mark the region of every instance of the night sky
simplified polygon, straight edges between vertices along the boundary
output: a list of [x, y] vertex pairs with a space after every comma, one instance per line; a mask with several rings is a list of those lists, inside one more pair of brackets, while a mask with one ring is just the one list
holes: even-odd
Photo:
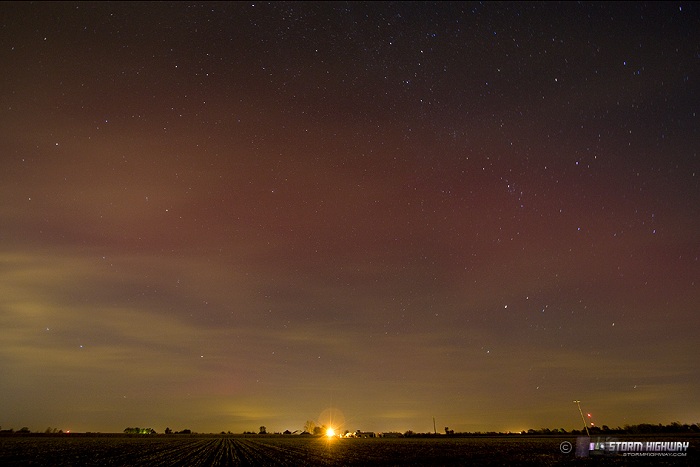
[[340, 430], [432, 431], [435, 416], [438, 431], [518, 431], [530, 428], [582, 428], [575, 398], [598, 426], [700, 421], [700, 363], [700, 6], [692, 3], [5, 3], [0, 4], [0, 421], [1, 428], [118, 432], [131, 425], [206, 432], [302, 429], [307, 419], [326, 424], [329, 412]]

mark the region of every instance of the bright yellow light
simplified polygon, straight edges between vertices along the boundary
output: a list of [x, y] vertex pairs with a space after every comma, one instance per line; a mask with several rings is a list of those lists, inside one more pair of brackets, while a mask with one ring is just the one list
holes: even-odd
[[328, 428], [326, 431], [326, 436], [330, 438], [335, 436], [335, 430], [332, 428]]

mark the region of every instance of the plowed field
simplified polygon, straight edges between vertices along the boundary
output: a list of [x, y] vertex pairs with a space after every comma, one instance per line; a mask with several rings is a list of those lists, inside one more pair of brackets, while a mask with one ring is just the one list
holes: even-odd
[[6, 466], [279, 466], [388, 466], [527, 465], [651, 465], [691, 465], [699, 459], [691, 452], [688, 457], [641, 459], [617, 458], [576, 458], [573, 452], [563, 453], [559, 443], [575, 439], [560, 437], [445, 438], [351, 439], [327, 439], [293, 436], [244, 438], [233, 436], [76, 436], [63, 436], [16, 436], [0, 437], [0, 465]]

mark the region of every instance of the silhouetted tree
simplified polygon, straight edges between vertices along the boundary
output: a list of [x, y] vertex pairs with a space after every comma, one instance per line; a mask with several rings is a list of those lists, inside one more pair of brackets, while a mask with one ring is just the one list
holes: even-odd
[[259, 434], [267, 434], [266, 427], [267, 426], [260, 426], [259, 430]]
[[308, 432], [309, 433], [313, 433], [316, 427], [315, 422], [312, 421], [308, 419], [304, 425], [304, 431]]

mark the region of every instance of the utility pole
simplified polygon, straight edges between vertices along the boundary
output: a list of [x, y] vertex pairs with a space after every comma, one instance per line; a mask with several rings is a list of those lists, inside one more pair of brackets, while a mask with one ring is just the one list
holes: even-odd
[[437, 434], [436, 427], [435, 418], [433, 415], [434, 434]]
[[575, 400], [572, 402], [576, 403], [579, 410], [584, 427], [588, 436], [590, 437], [590, 435], [587, 424], [583, 415], [580, 405], [580, 400]]

